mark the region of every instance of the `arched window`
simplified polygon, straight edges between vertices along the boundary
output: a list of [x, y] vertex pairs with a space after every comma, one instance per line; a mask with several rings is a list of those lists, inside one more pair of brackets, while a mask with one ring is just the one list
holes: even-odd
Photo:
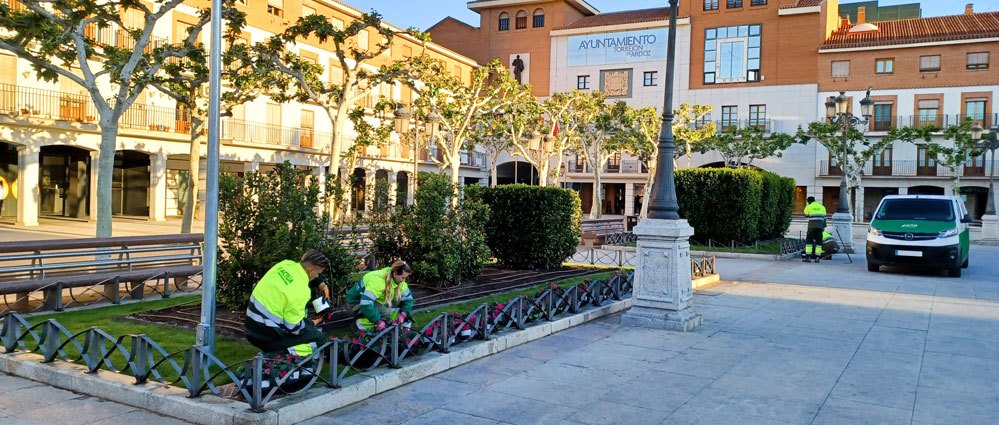
[[527, 12], [522, 10], [517, 12], [516, 17], [516, 23], [515, 29], [527, 29]]
[[509, 19], [509, 14], [503, 11], [499, 16], [498, 24], [499, 22], [498, 31], [505, 31], [509, 30], [510, 24]]
[[536, 28], [544, 27], [545, 23], [545, 15], [543, 10], [539, 8], [534, 11], [533, 18], [533, 27]]

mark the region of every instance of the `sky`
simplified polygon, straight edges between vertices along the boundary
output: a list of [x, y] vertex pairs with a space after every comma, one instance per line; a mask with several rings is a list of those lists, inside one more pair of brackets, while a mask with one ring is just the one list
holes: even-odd
[[[415, 27], [421, 29], [427, 29], [448, 15], [475, 26], [479, 25], [479, 15], [468, 9], [464, 0], [341, 0], [353, 7], [365, 12], [375, 9], [390, 23], [401, 28]], [[965, 3], [974, 3], [975, 12], [999, 11], [999, 0], [880, 0], [881, 5], [906, 4], [916, 2], [921, 3], [923, 17], [963, 14]], [[664, 0], [586, 0], [593, 6], [602, 12], [612, 12], [625, 10], [661, 7], [669, 3]], [[840, 3], [852, 3], [847, 0]], [[680, 0], [684, 1], [698, 1], [696, 0]]]

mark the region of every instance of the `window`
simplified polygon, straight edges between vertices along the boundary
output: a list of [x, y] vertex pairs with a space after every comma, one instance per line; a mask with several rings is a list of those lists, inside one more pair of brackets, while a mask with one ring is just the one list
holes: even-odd
[[893, 114], [892, 113], [893, 105], [890, 103], [877, 103], [874, 107], [874, 118], [872, 126], [872, 131], [888, 131], [891, 127]]
[[367, 50], [369, 47], [369, 35], [367, 30], [362, 30], [357, 33], [357, 41], [358, 49], [363, 50]]
[[754, 82], [760, 80], [761, 25], [755, 25], [747, 25], [707, 29], [705, 34], [704, 77], [704, 84], [743, 82]]
[[645, 71], [644, 74], [644, 86], [657, 86], [657, 71]]
[[883, 59], [876, 59], [876, 74], [893, 74], [893, 58], [885, 58]]
[[741, 8], [742, 6], [742, 0], [728, 0], [727, 3], [727, 8], [731, 9], [734, 8]]
[[721, 131], [728, 131], [737, 129], [737, 121], [738, 117], [737, 112], [737, 106], [723, 106], [722, 109]]
[[307, 6], [303, 6], [302, 9], [302, 15], [305, 16], [310, 16], [316, 14], [316, 10], [314, 8]]
[[518, 11], [516, 16], [515, 27], [517, 29], [527, 29], [527, 15], [525, 11]]
[[283, 0], [268, 0], [267, 12], [270, 14], [283, 19]]
[[695, 121], [695, 126], [696, 128], [700, 128], [705, 126], [711, 122], [711, 111], [709, 111]]
[[930, 56], [920, 56], [920, 72], [936, 72], [940, 71], [941, 67], [941, 55], [932, 55]]
[[704, 10], [707, 11], [714, 10], [718, 10], [719, 8], [719, 1], [717, 0], [704, 0]]
[[761, 129], [766, 129], [766, 105], [749, 105], [749, 121], [748, 125], [753, 127], [757, 127]]
[[986, 99], [982, 99], [967, 99], [965, 103], [966, 109], [966, 116], [972, 118], [976, 124], [982, 125], [985, 117], [985, 113]]
[[543, 9], [535, 9], [533, 16], [533, 28], [539, 28], [544, 27], [545, 23], [545, 17]]
[[577, 76], [577, 89], [582, 90], [588, 90], [590, 87], [589, 75], [580, 75], [582, 76]]
[[983, 52], [981, 53], [967, 53], [967, 62], [966, 69], [970, 70], [983, 69], [988, 69], [989, 65], [989, 52]]
[[888, 144], [874, 155], [873, 162], [873, 175], [891, 175], [892, 157], [892, 145]]
[[928, 146], [917, 146], [917, 175], [922, 176], [931, 176], [936, 175], [936, 156], [931, 154]]
[[268, 143], [277, 144], [281, 142], [281, 127], [282, 123], [281, 104], [267, 103], [266, 106], [266, 133], [265, 138]]
[[341, 31], [345, 28], [343, 20], [333, 17], [329, 17], [331, 25], [335, 30]]
[[834, 78], [845, 78], [850, 76], [850, 61], [831, 61], [831, 76]]
[[918, 112], [918, 119], [917, 126], [921, 127], [928, 125], [934, 125], [939, 126], [939, 122], [938, 119], [939, 115], [940, 101], [936, 99], [930, 99], [928, 100], [919, 100], [917, 104]]
[[765, 5], [767, 4], [767, 0], [751, 0], [751, 6], [760, 6]]
[[504, 12], [499, 15], [498, 26], [498, 31], [505, 31], [509, 30], [510, 26], [509, 17], [509, 13]]
[[621, 153], [618, 152], [613, 154], [610, 158], [608, 158], [606, 167], [607, 171], [620, 171], [621, 167]]

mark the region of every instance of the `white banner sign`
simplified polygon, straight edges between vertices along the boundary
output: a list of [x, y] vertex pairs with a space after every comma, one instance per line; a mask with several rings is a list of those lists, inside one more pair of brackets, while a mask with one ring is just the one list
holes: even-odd
[[667, 52], [667, 46], [668, 28], [663, 28], [653, 29], [573, 36], [568, 37], [568, 66], [580, 66], [643, 62], [665, 60]]

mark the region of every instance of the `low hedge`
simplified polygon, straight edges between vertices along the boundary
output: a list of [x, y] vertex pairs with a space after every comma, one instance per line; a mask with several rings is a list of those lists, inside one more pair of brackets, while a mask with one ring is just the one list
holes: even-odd
[[717, 168], [697, 168], [676, 171], [675, 177], [680, 216], [688, 220], [695, 230], [694, 239], [704, 241], [710, 239], [721, 242], [735, 241], [745, 243], [763, 239], [772, 239], [782, 236], [790, 224], [795, 190], [795, 181], [766, 171], [743, 169]]
[[552, 187], [544, 187], [515, 184], [475, 190], [475, 196], [481, 197], [482, 201], [490, 207], [491, 214], [486, 226], [486, 241], [491, 251], [500, 263], [522, 269], [551, 269], [560, 267], [563, 261], [574, 253], [580, 236], [581, 216], [581, 205], [579, 197], [571, 190]]

